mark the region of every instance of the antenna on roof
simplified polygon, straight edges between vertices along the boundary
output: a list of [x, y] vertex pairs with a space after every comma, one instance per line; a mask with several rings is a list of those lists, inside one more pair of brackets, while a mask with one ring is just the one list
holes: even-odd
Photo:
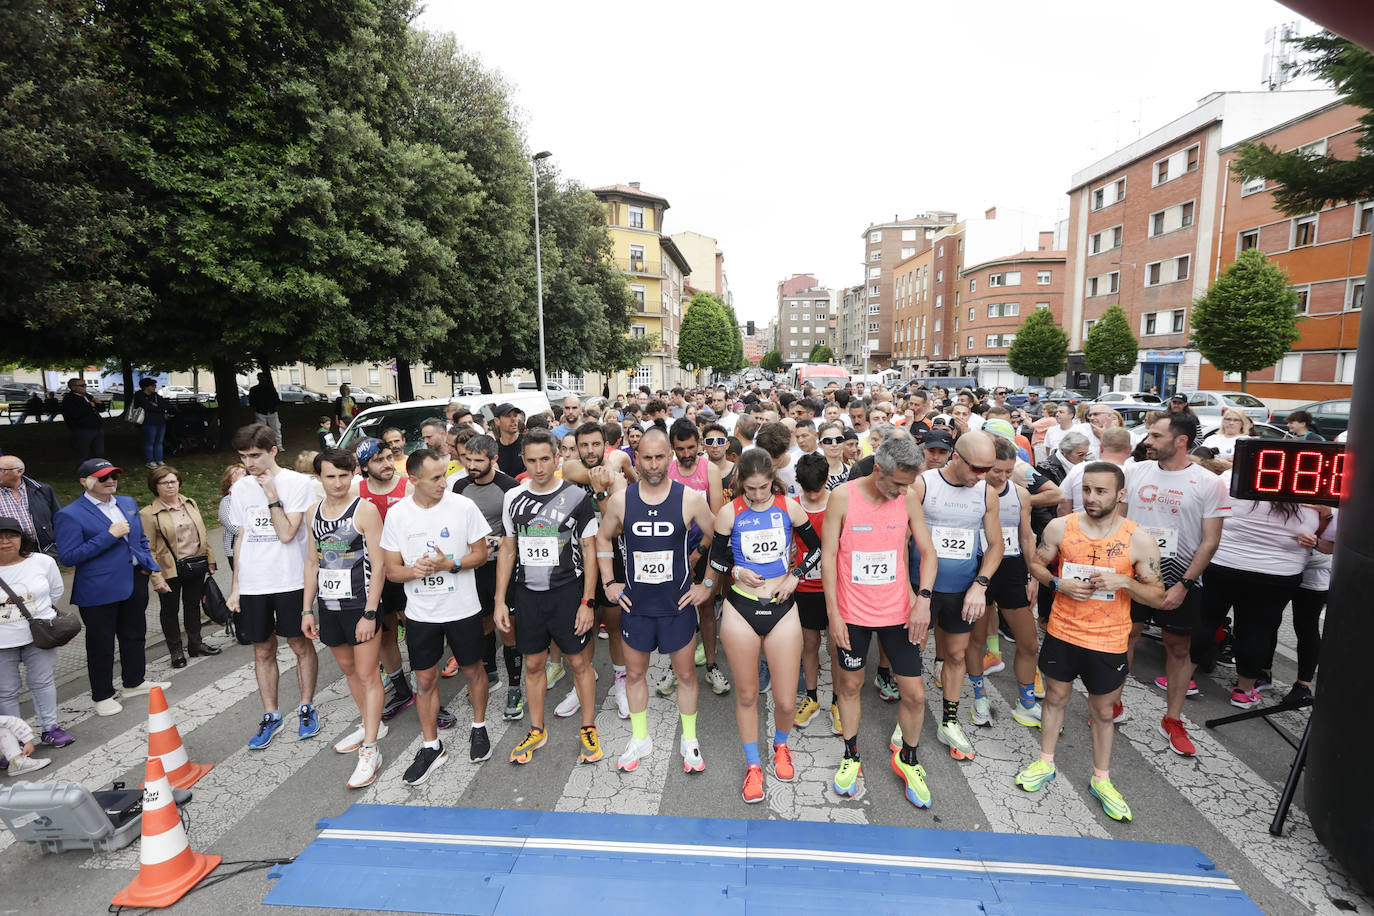
[[1261, 82], [1269, 91], [1278, 91], [1293, 78], [1290, 69], [1293, 59], [1293, 50], [1291, 40], [1301, 37], [1300, 24], [1296, 20], [1266, 29], [1265, 38], [1267, 49], [1263, 57]]

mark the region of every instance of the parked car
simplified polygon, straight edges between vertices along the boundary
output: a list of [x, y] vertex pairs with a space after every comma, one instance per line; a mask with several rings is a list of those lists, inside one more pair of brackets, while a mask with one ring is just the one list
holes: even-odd
[[[422, 445], [421, 425], [427, 418], [444, 416], [444, 410], [450, 402], [446, 399], [430, 399], [372, 406], [358, 412], [339, 439], [340, 448], [348, 448], [363, 437], [380, 437], [382, 430], [393, 426], [401, 429], [405, 437], [407, 455]], [[528, 416], [543, 412], [552, 412], [548, 397], [538, 391], [519, 391], [503, 393], [460, 397], [456, 399], [472, 412], [481, 416], [489, 423], [495, 406], [508, 402], [514, 404]]]
[[1028, 400], [1031, 391], [1038, 392], [1042, 403], [1053, 390], [1052, 386], [1038, 385], [1027, 385], [1012, 389], [1007, 398], [1007, 405], [1017, 407], [1023, 406]]
[[1280, 426], [1286, 425], [1288, 416], [1295, 410], [1301, 409], [1310, 412], [1314, 420], [1311, 428], [1327, 439], [1332, 441], [1341, 433], [1347, 431], [1349, 423], [1350, 399], [1341, 399], [1309, 403], [1297, 408], [1271, 411], [1268, 421]]
[[159, 389], [157, 394], [168, 400], [197, 400], [203, 403], [214, 400], [214, 392], [196, 392], [185, 386], [168, 385]]
[[463, 385], [455, 389], [453, 393], [453, 398], [459, 398], [479, 395], [482, 393], [480, 387], [476, 385]]
[[1219, 422], [1225, 408], [1236, 408], [1243, 412], [1254, 422], [1268, 422], [1270, 417], [1270, 409], [1261, 401], [1248, 393], [1222, 390], [1200, 390], [1196, 391], [1183, 392], [1188, 397], [1188, 405], [1194, 413], [1205, 422], [1209, 417]]
[[1067, 388], [1057, 388], [1042, 396], [1041, 401], [1057, 404], [1065, 403], [1075, 407], [1080, 403], [1091, 400], [1091, 396], [1085, 389]]
[[1154, 394], [1147, 392], [1131, 392], [1111, 391], [1100, 394], [1092, 400], [1096, 403], [1109, 403], [1126, 401], [1158, 404], [1162, 403], [1161, 398]]
[[0, 386], [0, 402], [22, 403], [27, 401], [31, 394], [36, 393], [42, 397], [44, 393], [40, 385], [15, 383]]
[[[574, 393], [560, 384], [552, 381], [547, 381], [544, 386], [544, 391], [552, 398], [562, 399], [570, 394]], [[537, 384], [533, 381], [523, 381], [518, 383], [517, 390], [522, 391], [533, 391], [537, 390]]]
[[[1286, 428], [1271, 423], [1257, 422], [1252, 425], [1251, 437], [1266, 439], [1281, 439], [1292, 438]], [[1211, 423], [1204, 423], [1201, 429], [1198, 441], [1204, 441], [1209, 437], [1221, 432], [1221, 424]]]
[[286, 384], [277, 386], [278, 393], [281, 400], [288, 403], [308, 403], [323, 402], [328, 400], [328, 396], [323, 393], [310, 390], [298, 385]]
[[393, 399], [388, 396], [371, 391], [360, 386], [350, 384], [350, 394], [356, 403], [361, 404], [374, 404], [391, 403]]

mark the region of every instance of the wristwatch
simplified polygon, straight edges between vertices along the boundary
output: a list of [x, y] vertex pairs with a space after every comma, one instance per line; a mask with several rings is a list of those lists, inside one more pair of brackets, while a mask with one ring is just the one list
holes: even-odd
[[377, 617], [377, 610], [365, 609], [362, 613], [363, 618], [369, 621], [375, 621]]
[[925, 588], [920, 588], [917, 592], [918, 596], [924, 598], [929, 599], [933, 597], [933, 593], [932, 590]]
[[461, 572], [461, 565], [460, 561], [455, 560], [452, 565], [448, 572], [455, 574]]
[[982, 586], [986, 588], [990, 585], [990, 578], [984, 575], [979, 575], [974, 578], [974, 583]]
[[1199, 583], [1196, 579], [1184, 578], [1179, 581], [1190, 591], [1199, 588], [1201, 583]]
[[1059, 589], [1060, 577], [1056, 576], [1051, 578], [1051, 582], [1050, 585], [1052, 589], [1057, 592]]
[[796, 578], [800, 580], [804, 577], [804, 571], [800, 565], [796, 565], [789, 569], [789, 573]]
[[594, 599], [583, 598], [580, 604], [595, 609], [595, 604]]
[[272, 501], [267, 504], [267, 508], [271, 508], [275, 507], [279, 508], [283, 508], [283, 504], [279, 501]]
[[593, 494], [594, 499], [599, 502], [605, 502], [609, 497], [609, 491], [604, 490]]

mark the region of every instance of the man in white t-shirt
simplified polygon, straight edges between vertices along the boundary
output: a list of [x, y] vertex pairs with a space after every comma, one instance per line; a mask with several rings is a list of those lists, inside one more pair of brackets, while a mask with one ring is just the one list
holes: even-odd
[[[1151, 423], [1147, 438], [1149, 459], [1126, 468], [1126, 515], [1154, 536], [1160, 552], [1160, 571], [1166, 587], [1165, 599], [1158, 609], [1133, 602], [1128, 659], [1133, 662], [1133, 650], [1147, 622], [1159, 625], [1166, 653], [1165, 674], [1154, 682], [1167, 691], [1167, 711], [1158, 728], [1176, 754], [1194, 757], [1197, 748], [1188, 737], [1181, 716], [1186, 694], [1197, 690], [1191, 679], [1197, 665], [1191, 654], [1192, 634], [1201, 624], [1202, 576], [1220, 542], [1224, 518], [1231, 514], [1230, 496], [1221, 478], [1191, 461], [1188, 452], [1197, 435], [1197, 417], [1176, 412]], [[1115, 722], [1124, 720], [1124, 707], [1114, 712]]]
[[[1060, 486], [1063, 497], [1058, 504], [1058, 515], [1063, 516], [1083, 511], [1083, 479], [1085, 470], [1092, 461], [1084, 460], [1071, 466]], [[1101, 460], [1126, 468], [1134, 463], [1130, 457], [1133, 450], [1133, 443], [1129, 431], [1122, 428], [1110, 428], [1103, 431], [1101, 441]]]
[[227, 604], [236, 615], [238, 633], [253, 643], [255, 673], [265, 712], [248, 748], [254, 751], [266, 748], [283, 724], [278, 701], [277, 636], [285, 636], [297, 659], [297, 678], [301, 691], [298, 736], [303, 739], [315, 736], [321, 728], [313, 702], [319, 661], [312, 640], [303, 634], [301, 626], [308, 527], [302, 520], [316, 500], [313, 478], [277, 466], [278, 440], [270, 425], [255, 424], [239, 428], [231, 442], [248, 474], [235, 483], [230, 492], [231, 523], [236, 530], [232, 589]]
[[446, 640], [466, 679], [474, 714], [470, 738], [470, 758], [474, 763], [489, 758], [492, 747], [484, 724], [489, 682], [483, 664], [483, 625], [474, 569], [486, 563], [491, 526], [473, 500], [448, 490], [445, 475], [447, 459], [430, 448], [413, 451], [406, 461], [411, 493], [387, 512], [380, 543], [385, 558], [387, 579], [406, 584], [406, 645], [418, 688], [416, 705], [424, 742], [402, 779], [411, 786], [424, 782], [448, 757], [438, 737], [439, 669]]

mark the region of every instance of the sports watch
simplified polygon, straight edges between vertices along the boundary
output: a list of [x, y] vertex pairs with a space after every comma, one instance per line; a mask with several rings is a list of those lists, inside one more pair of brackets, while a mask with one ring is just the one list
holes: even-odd
[[929, 599], [933, 597], [933, 591], [927, 588], [920, 588], [917, 592], [917, 596], [924, 598]]
[[377, 617], [377, 611], [372, 609], [365, 609], [362, 613], [362, 617], [369, 621], [375, 621]]
[[990, 585], [990, 578], [984, 575], [979, 575], [974, 578], [974, 583], [982, 586], [985, 588]]

